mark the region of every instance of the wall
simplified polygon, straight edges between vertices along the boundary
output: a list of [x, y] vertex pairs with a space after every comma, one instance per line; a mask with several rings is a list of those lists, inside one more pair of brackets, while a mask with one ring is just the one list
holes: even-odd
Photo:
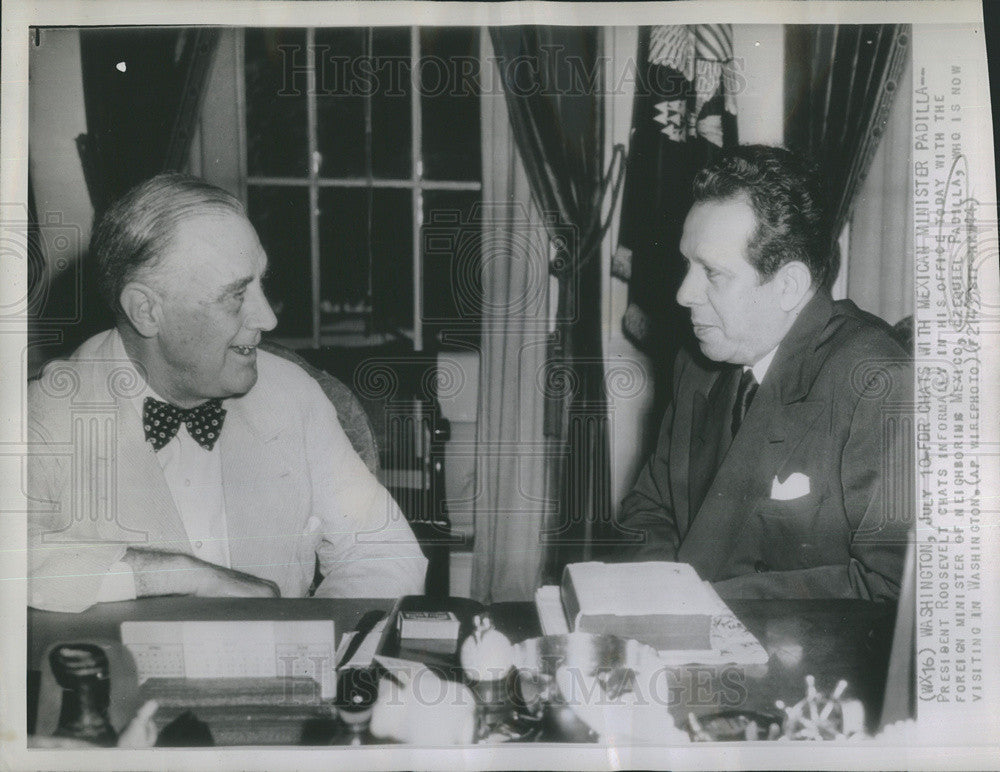
[[93, 218], [93, 212], [75, 139], [86, 132], [81, 66], [79, 32], [74, 29], [46, 28], [38, 30], [29, 46], [29, 148], [28, 169], [39, 232], [39, 255], [33, 257], [44, 262], [44, 273], [38, 272], [44, 284], [36, 287], [29, 329], [33, 345], [28, 347], [26, 363], [29, 376], [34, 376], [48, 359], [60, 353], [66, 353], [103, 324], [103, 306], [94, 293], [88, 293], [82, 283], [83, 268], [82, 258], [88, 246]]
[[767, 25], [735, 25], [733, 29], [734, 58], [743, 63], [742, 71], [746, 82], [745, 90], [737, 95], [738, 111], [737, 119], [740, 143], [783, 144], [784, 99], [784, 34], [782, 25]]
[[67, 240], [42, 238], [42, 247], [54, 278], [63, 270], [73, 269], [89, 239], [93, 214], [75, 141], [77, 136], [86, 132], [80, 53], [79, 31], [72, 29], [47, 28], [38, 30], [37, 43], [29, 47], [29, 168], [39, 223], [44, 225], [58, 219], [62, 225], [75, 229], [77, 238]]

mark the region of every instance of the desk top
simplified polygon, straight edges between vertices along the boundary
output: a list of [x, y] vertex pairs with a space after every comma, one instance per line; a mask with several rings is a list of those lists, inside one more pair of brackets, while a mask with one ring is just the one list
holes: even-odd
[[[676, 667], [672, 684], [681, 696], [676, 707], [677, 719], [685, 719], [688, 711], [703, 714], [737, 708], [774, 713], [776, 699], [792, 704], [805, 696], [805, 675], [815, 675], [818, 689], [830, 692], [841, 677], [849, 682], [848, 696], [856, 697], [864, 703], [870, 731], [876, 726], [881, 709], [895, 610], [884, 605], [852, 600], [813, 600], [809, 601], [732, 601], [728, 605], [770, 654], [769, 664], [745, 668], [694, 666]], [[98, 605], [78, 615], [28, 610], [28, 667], [35, 670], [46, 647], [55, 642], [86, 638], [119, 639], [119, 624], [125, 620], [279, 620], [334, 619], [337, 638], [354, 629], [363, 615], [373, 609], [388, 611], [394, 603], [388, 599], [218, 599], [181, 597], [164, 597]], [[495, 624], [515, 642], [541, 634], [533, 603], [496, 603], [490, 608]]]
[[[28, 609], [28, 638], [27, 661], [29, 669], [37, 669], [46, 648], [54, 642], [91, 638], [120, 640], [120, 622], [126, 621], [267, 620], [334, 620], [338, 645], [342, 635], [355, 629], [364, 614], [372, 610], [390, 611], [395, 599], [258, 599], [202, 598], [172, 596], [99, 604], [77, 615]], [[497, 603], [490, 607], [495, 624], [516, 642], [542, 634], [533, 603]]]

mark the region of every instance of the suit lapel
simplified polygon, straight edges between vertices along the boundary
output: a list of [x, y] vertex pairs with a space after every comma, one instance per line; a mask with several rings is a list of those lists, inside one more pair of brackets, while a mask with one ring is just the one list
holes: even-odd
[[[823, 360], [815, 352], [819, 334], [832, 314], [832, 302], [827, 295], [817, 295], [806, 306], [780, 346], [771, 367], [748, 411], [741, 429], [729, 448], [708, 485], [697, 512], [679, 549], [677, 560], [693, 564], [703, 579], [714, 580], [738, 543], [746, 519], [761, 499], [770, 497], [770, 486], [823, 411], [824, 403], [808, 400], [808, 395]], [[711, 436], [730, 424], [725, 409], [711, 411], [712, 426], [708, 413], [701, 432]], [[696, 455], [692, 436], [691, 476], [702, 475], [707, 467], [704, 449]]]
[[122, 399], [119, 403], [118, 417], [117, 468], [119, 499], [119, 510], [126, 518], [148, 533], [148, 546], [153, 549], [175, 552], [191, 552], [190, 543], [152, 446], [145, 442], [141, 419], [130, 401]]
[[734, 392], [735, 375], [739, 368], [730, 366], [719, 373], [706, 394], [699, 390], [693, 395], [692, 416], [692, 431], [690, 443], [690, 469], [688, 485], [687, 523], [681, 524], [681, 537], [692, 521], [694, 514], [698, 512], [719, 466], [719, 460], [728, 448], [730, 439], [728, 415]]
[[100, 447], [114, 450], [114, 458], [108, 458], [108, 453], [100, 448], [96, 453], [97, 463], [106, 477], [109, 490], [115, 492], [114, 500], [108, 502], [106, 536], [113, 540], [119, 540], [156, 550], [190, 552], [190, 544], [153, 449], [145, 440], [141, 419], [132, 400], [145, 383], [126, 354], [116, 331], [111, 330], [80, 362], [87, 381], [80, 394], [90, 394], [83, 401], [93, 406], [114, 406], [115, 418], [110, 424], [116, 437]]
[[219, 442], [222, 455], [222, 470], [231, 566], [259, 575], [259, 566], [273, 563], [278, 553], [276, 540], [291, 534], [300, 524], [291, 522], [288, 516], [295, 508], [302, 490], [293, 478], [288, 450], [282, 441], [283, 428], [267, 408], [267, 388], [259, 381], [253, 390], [242, 398], [226, 400], [224, 404], [227, 412]]

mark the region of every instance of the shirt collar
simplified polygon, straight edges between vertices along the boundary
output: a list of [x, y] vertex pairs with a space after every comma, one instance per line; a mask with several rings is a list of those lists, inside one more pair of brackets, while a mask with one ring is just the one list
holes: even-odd
[[751, 366], [744, 366], [744, 371], [748, 370], [752, 370], [754, 377], [758, 384], [761, 384], [776, 354], [778, 346], [775, 346], [759, 360]]

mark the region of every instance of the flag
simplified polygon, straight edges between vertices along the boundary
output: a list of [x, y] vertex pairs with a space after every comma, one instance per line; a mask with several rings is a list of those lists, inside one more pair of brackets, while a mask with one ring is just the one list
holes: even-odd
[[676, 305], [675, 295], [683, 275], [678, 248], [683, 223], [691, 202], [691, 186], [694, 175], [723, 148], [737, 144], [735, 95], [740, 81], [733, 57], [731, 25], [675, 25], [640, 28], [633, 116], [617, 249], [612, 260], [612, 275], [629, 282], [629, 303], [622, 322], [625, 333], [656, 360], [669, 364], [684, 336], [690, 333], [686, 312]]

